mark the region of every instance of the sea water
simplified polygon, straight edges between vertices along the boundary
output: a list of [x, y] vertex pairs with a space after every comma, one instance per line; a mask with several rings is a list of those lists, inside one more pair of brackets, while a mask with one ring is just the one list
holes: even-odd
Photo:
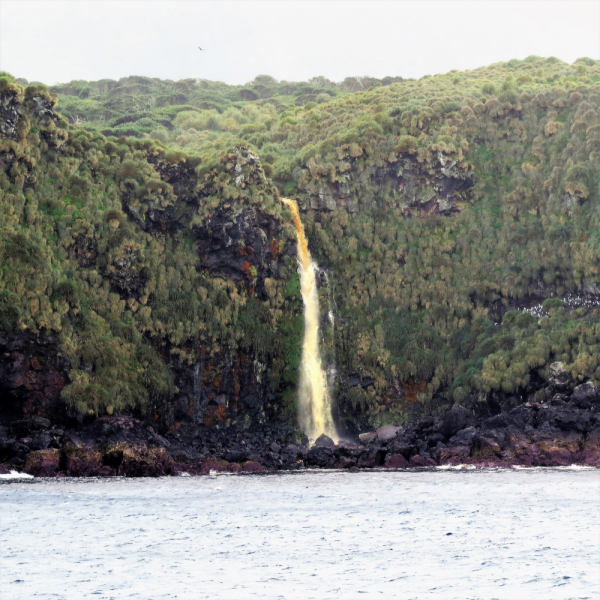
[[525, 469], [517, 471], [327, 472], [144, 479], [64, 480], [5, 480], [0, 487], [0, 597], [4, 600], [31, 599], [247, 599], [347, 599], [351, 598], [552, 600], [600, 598], [600, 470]]

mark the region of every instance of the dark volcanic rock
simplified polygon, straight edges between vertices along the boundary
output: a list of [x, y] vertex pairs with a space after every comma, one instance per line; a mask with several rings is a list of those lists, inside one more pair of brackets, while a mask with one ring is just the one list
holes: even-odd
[[60, 452], [56, 449], [51, 449], [49, 450], [41, 450], [30, 452], [26, 457], [23, 472], [39, 477], [55, 477], [59, 472]]
[[144, 446], [134, 446], [123, 449], [123, 459], [118, 471], [119, 475], [130, 477], [153, 477], [169, 475], [172, 469], [171, 461], [165, 449], [163, 448], [148, 448]]
[[589, 408], [594, 401], [598, 399], [599, 394], [597, 389], [592, 382], [588, 382], [574, 388], [572, 396], [573, 401], [578, 404], [581, 408]]
[[466, 409], [460, 406], [455, 406], [445, 415], [442, 425], [442, 433], [448, 438], [450, 438], [460, 431], [470, 426], [475, 424], [476, 420], [474, 416]]
[[475, 427], [468, 427], [457, 432], [448, 442], [448, 446], [470, 446], [472, 441], [477, 435], [477, 431]]
[[405, 468], [409, 466], [409, 462], [406, 460], [402, 454], [394, 454], [390, 455], [387, 455], [385, 459], [384, 466], [387, 468]]
[[331, 438], [324, 434], [321, 434], [317, 439], [315, 442], [315, 446], [320, 447], [324, 447], [333, 448], [335, 445], [335, 443]]
[[114, 476], [116, 473], [116, 468], [103, 464], [103, 457], [100, 451], [86, 448], [79, 448], [69, 445], [64, 452], [63, 467], [67, 476], [79, 477], [98, 476]]
[[333, 451], [330, 447], [314, 446], [307, 452], [306, 462], [308, 466], [312, 466], [332, 468], [335, 462], [335, 456]]
[[386, 450], [373, 446], [366, 451], [361, 454], [357, 462], [357, 466], [360, 468], [373, 468], [385, 465], [384, 464], [386, 454]]
[[67, 381], [67, 373], [70, 365], [63, 354], [58, 351], [58, 341], [56, 336], [48, 335], [36, 336], [26, 332], [12, 333], [0, 331], [0, 398], [0, 418], [12, 421], [31, 416], [27, 431], [34, 429], [46, 429], [50, 427], [50, 421], [37, 415], [42, 414], [50, 416], [54, 419], [65, 418], [65, 404], [59, 401], [60, 394]]
[[409, 466], [418, 467], [426, 467], [435, 466], [438, 464], [431, 458], [427, 458], [416, 455], [411, 457], [410, 461]]

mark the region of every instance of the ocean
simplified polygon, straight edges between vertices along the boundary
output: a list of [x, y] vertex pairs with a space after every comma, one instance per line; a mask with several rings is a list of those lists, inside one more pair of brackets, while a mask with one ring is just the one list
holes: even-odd
[[453, 470], [338, 472], [311, 471], [261, 475], [224, 475], [151, 479], [113, 479], [3, 480], [0, 489], [0, 596], [2, 600], [35, 599], [263, 599], [293, 600], [371, 598], [485, 600], [599, 600], [600, 591], [600, 470], [548, 468], [509, 470]]

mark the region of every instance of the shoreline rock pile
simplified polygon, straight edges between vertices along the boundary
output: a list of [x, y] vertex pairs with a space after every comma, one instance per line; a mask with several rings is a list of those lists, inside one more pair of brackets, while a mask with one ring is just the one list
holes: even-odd
[[39, 477], [99, 477], [122, 476], [131, 477], [176, 475], [180, 474], [203, 475], [213, 472], [254, 473], [310, 468], [333, 469], [393, 469], [464, 465], [479, 467], [546, 466], [565, 466], [576, 464], [600, 467], [600, 390], [590, 382], [577, 385], [560, 363], [553, 363], [549, 385], [536, 395], [541, 401], [529, 401], [487, 418], [477, 417], [464, 406], [456, 405], [439, 416], [425, 418], [400, 426], [389, 425], [361, 435], [355, 440], [341, 440], [337, 445], [324, 434], [311, 446], [290, 427], [266, 427], [259, 431], [235, 431], [181, 423], [161, 435], [146, 423], [128, 416], [102, 417], [81, 428], [62, 428], [39, 416], [18, 420], [0, 426], [0, 475], [16, 470]]

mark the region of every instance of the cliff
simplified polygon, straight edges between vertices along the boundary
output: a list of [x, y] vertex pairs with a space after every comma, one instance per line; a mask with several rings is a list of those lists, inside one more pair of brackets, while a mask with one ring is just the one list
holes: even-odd
[[[515, 435], [528, 445], [569, 441], [570, 459], [592, 461], [595, 435], [600, 356], [600, 272], [599, 63], [586, 58], [569, 65], [556, 60], [531, 57], [463, 73], [455, 72], [419, 80], [373, 81], [361, 91], [313, 80], [314, 100], [298, 100], [301, 88], [264, 78], [239, 91], [199, 82], [132, 81], [59, 87], [68, 120], [57, 110], [57, 98], [42, 86], [22, 86], [9, 76], [0, 78], [0, 417], [5, 462], [23, 467], [30, 452], [49, 452], [60, 472], [77, 472], [65, 462], [74, 448], [94, 452], [95, 467], [117, 469], [127, 449], [146, 465], [158, 461], [167, 470], [180, 460], [197, 466], [213, 459], [275, 468], [317, 464], [385, 465], [388, 443], [359, 441], [359, 434], [402, 426], [406, 461], [449, 461], [455, 442], [443, 426], [447, 415], [466, 410], [476, 431], [460, 442], [465, 459], [474, 460], [490, 429], [501, 430], [493, 452], [496, 461], [519, 460], [510, 441]], [[297, 199], [313, 257], [319, 264], [322, 344], [339, 432], [353, 444], [325, 450], [314, 461], [296, 424], [296, 387], [303, 325], [292, 217], [278, 199], [283, 195]], [[559, 362], [569, 380], [568, 394], [557, 389], [553, 370]], [[126, 121], [103, 128], [104, 111], [115, 109]], [[587, 389], [589, 406], [579, 406], [575, 390]], [[358, 458], [376, 443], [371, 459]], [[90, 111], [79, 120], [75, 108]]]

